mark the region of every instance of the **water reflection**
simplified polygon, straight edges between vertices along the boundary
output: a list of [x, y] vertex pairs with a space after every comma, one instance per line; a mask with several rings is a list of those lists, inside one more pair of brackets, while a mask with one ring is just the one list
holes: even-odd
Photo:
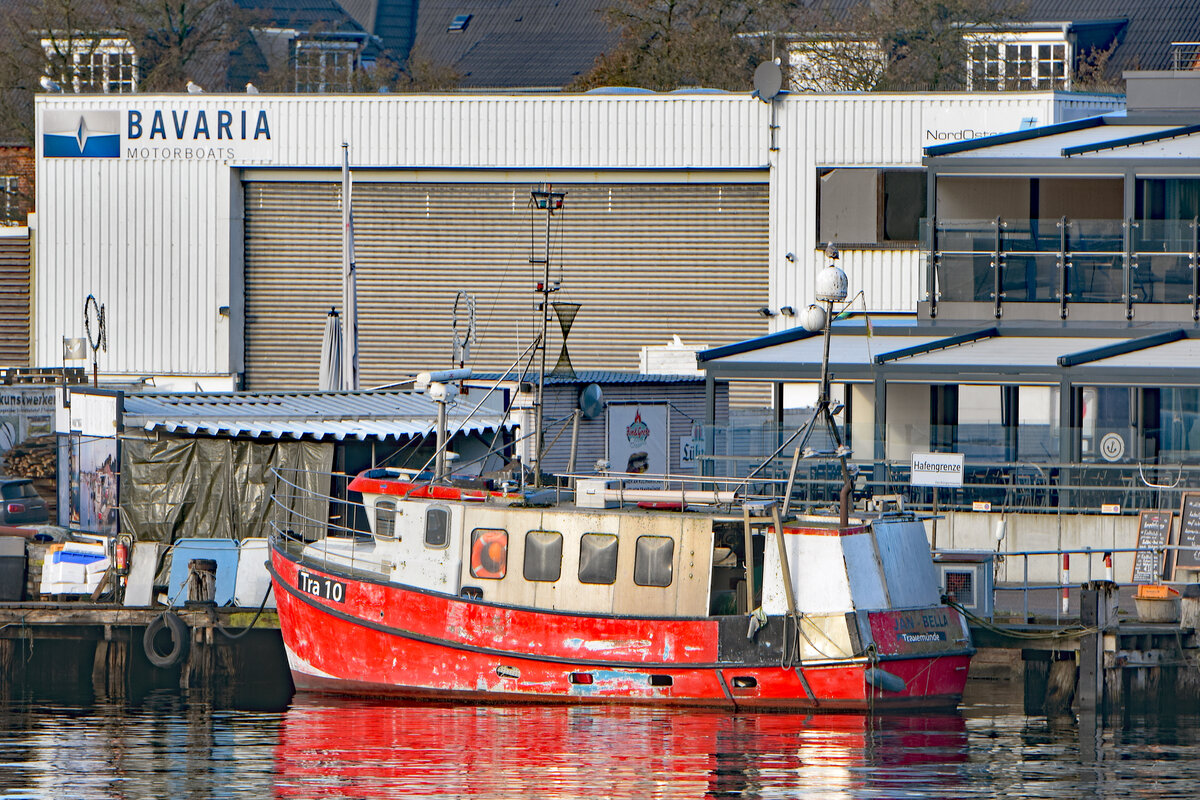
[[[451, 796], [554, 798], [791, 797], [801, 796], [859, 797], [865, 784], [897, 796], [929, 780], [929, 766], [951, 765], [966, 760], [966, 727], [961, 716], [913, 718], [778, 714], [734, 715], [718, 712], [615, 707], [476, 707], [413, 705], [377, 705], [365, 702], [299, 699], [285, 714], [277, 757], [279, 797], [345, 797], [349, 798]], [[952, 794], [961, 777], [955, 769], [947, 769], [938, 786]]]
[[835, 798], [849, 800], [916, 798], [1186, 798], [1200, 797], [1200, 717], [1175, 712], [1110, 719], [1028, 717], [1021, 713], [1019, 683], [1015, 695], [973, 694], [960, 716], [897, 717], [749, 714], [620, 707], [492, 707], [401, 705], [300, 696], [283, 712], [230, 709], [203, 695], [156, 691], [133, 705], [94, 703], [72, 706], [28, 701], [0, 704], [0, 800], [21, 798], [147, 800], [151, 798], [535, 798], [539, 800], [625, 800], [635, 798]]
[[188, 703], [178, 691], [148, 696], [144, 705], [132, 709], [109, 703], [88, 708], [36, 704], [0, 707], [0, 798], [124, 798], [168, 798], [264, 797], [272, 791], [274, 766], [268, 745], [276, 742], [280, 714], [217, 710], [203, 702]]

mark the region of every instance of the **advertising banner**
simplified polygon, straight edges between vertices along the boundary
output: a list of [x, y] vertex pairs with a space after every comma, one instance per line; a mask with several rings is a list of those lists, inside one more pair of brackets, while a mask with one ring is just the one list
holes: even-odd
[[607, 409], [608, 423], [606, 459], [614, 472], [662, 476], [668, 472], [671, 442], [669, 427], [669, 406], [665, 403], [609, 403]]

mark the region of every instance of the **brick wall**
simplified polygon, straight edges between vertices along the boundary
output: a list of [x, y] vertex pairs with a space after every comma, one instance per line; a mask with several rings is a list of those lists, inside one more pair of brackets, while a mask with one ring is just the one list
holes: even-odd
[[[14, 190], [0, 196], [0, 225], [15, 226], [25, 226], [27, 215], [33, 208], [35, 173], [34, 149], [28, 145], [0, 145], [0, 178], [16, 178]], [[0, 181], [0, 190], [9, 189], [11, 181]]]

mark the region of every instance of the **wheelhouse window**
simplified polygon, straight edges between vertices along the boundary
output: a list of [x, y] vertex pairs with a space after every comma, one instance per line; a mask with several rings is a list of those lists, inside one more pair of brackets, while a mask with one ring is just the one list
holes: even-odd
[[635, 554], [634, 583], [640, 586], [648, 586], [665, 587], [671, 584], [673, 577], [673, 562], [674, 540], [668, 537], [654, 536], [642, 536], [637, 539]]
[[549, 531], [529, 531], [525, 537], [523, 576], [527, 581], [554, 582], [560, 578], [562, 557], [563, 541], [561, 533]]
[[42, 39], [42, 46], [47, 58], [47, 76], [55, 81], [63, 90], [78, 93], [133, 93], [137, 91], [138, 75], [138, 60], [130, 40], [119, 37], [93, 38], [87, 37], [53, 36]]
[[375, 533], [377, 537], [389, 539], [395, 538], [395, 520], [397, 512], [397, 505], [395, 501], [388, 499], [379, 499], [375, 505]]
[[580, 583], [610, 585], [615, 583], [617, 571], [618, 537], [612, 534], [588, 533], [581, 536], [578, 576]]
[[898, 243], [916, 243], [920, 237], [920, 222], [926, 206], [926, 174], [924, 170], [894, 170], [867, 168], [826, 168], [818, 171], [818, 238], [822, 243], [835, 242], [841, 245], [877, 246]]
[[443, 549], [447, 547], [449, 542], [450, 511], [444, 508], [432, 507], [426, 510], [424, 543], [426, 547], [433, 549]]
[[508, 532], [502, 529], [478, 528], [472, 531], [470, 571], [473, 578], [502, 580], [506, 574], [508, 550]]

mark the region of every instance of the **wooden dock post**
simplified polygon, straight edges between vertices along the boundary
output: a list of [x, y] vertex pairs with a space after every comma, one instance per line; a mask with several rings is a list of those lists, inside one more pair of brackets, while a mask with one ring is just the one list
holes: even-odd
[[1085, 583], [1081, 592], [1081, 623], [1091, 630], [1081, 638], [1079, 653], [1079, 671], [1077, 697], [1080, 707], [1088, 711], [1103, 712], [1106, 698], [1105, 640], [1108, 632], [1116, 623], [1117, 599], [1117, 585], [1111, 581], [1098, 580]]
[[114, 638], [112, 624], [105, 624], [103, 638], [97, 641], [93, 657], [92, 672], [92, 680], [93, 692], [98, 699], [117, 700], [124, 700], [128, 693], [129, 655], [129, 641]]

